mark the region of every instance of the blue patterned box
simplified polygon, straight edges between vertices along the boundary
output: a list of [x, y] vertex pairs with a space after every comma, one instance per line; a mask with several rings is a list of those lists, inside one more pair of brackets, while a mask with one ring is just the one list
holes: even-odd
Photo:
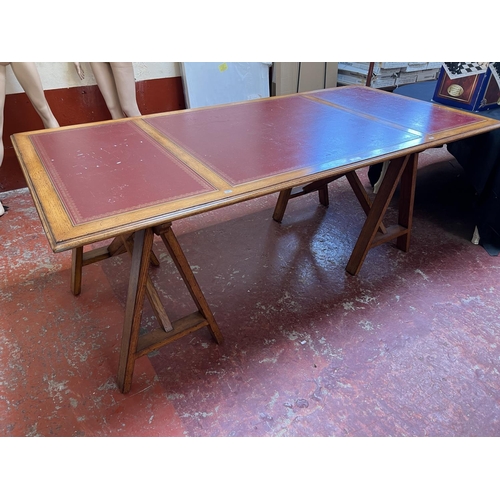
[[479, 111], [499, 106], [500, 97], [499, 84], [499, 63], [475, 62], [444, 62], [440, 72], [433, 97], [433, 101], [455, 107], [471, 111]]

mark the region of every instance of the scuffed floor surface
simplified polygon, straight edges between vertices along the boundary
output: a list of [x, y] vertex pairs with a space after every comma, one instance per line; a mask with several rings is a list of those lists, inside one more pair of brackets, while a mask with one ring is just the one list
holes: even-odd
[[[127, 255], [84, 267], [83, 293], [75, 298], [70, 291], [70, 253], [52, 254], [27, 189], [0, 194], [0, 199], [11, 208], [0, 220], [0, 436], [500, 436], [500, 261], [470, 242], [474, 227], [472, 212], [473, 194], [460, 169], [443, 148], [420, 155], [412, 246], [406, 255], [390, 243], [371, 250], [358, 277], [349, 276], [344, 269], [365, 216], [344, 178], [330, 185], [330, 208], [319, 206], [316, 193], [291, 201], [281, 225], [271, 220], [276, 195], [174, 223], [174, 228], [226, 340], [218, 347], [204, 329], [137, 361], [131, 393], [122, 396], [115, 383], [129, 267]], [[195, 310], [159, 238], [154, 245], [162, 266], [150, 271], [172, 319]], [[147, 303], [142, 320], [144, 330], [157, 326]], [[361, 179], [368, 185], [365, 171]]]

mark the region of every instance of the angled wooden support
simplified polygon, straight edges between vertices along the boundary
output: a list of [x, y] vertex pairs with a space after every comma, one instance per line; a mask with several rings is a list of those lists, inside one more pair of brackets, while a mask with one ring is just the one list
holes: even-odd
[[277, 222], [281, 222], [283, 218], [289, 200], [318, 190], [319, 201], [323, 206], [328, 207], [329, 205], [328, 184], [345, 174], [330, 176], [329, 178], [315, 181], [305, 185], [288, 189], [282, 190], [279, 195], [272, 218]]
[[[391, 161], [377, 194], [372, 204], [362, 229], [346, 267], [346, 271], [353, 275], [357, 275], [369, 250], [374, 247], [391, 240], [397, 239], [397, 246], [404, 251], [408, 251], [412, 222], [418, 154], [411, 154]], [[400, 180], [401, 180], [401, 190], [399, 202], [399, 211], [398, 224], [387, 227], [385, 233], [376, 234], [380, 225]]]
[[[368, 215], [371, 209], [372, 203], [367, 194], [360, 180], [355, 171], [351, 171], [346, 174], [346, 177], [350, 185], [360, 204], [366, 215]], [[384, 234], [387, 232], [385, 227], [382, 222], [381, 222], [377, 230]]]
[[209, 330], [214, 340], [218, 343], [223, 343], [223, 337], [215, 320], [209, 306], [193, 273], [189, 264], [171, 227], [171, 223], [167, 223], [154, 228], [155, 233], [161, 237], [169, 253], [188, 289], [198, 309], [198, 313], [204, 318], [208, 325]]
[[[148, 273], [147, 272], [146, 281], [146, 295], [152, 307], [158, 322], [162, 327], [164, 331], [168, 332], [172, 330], [173, 328], [156, 289], [154, 286]], [[133, 257], [133, 237], [121, 237], [124, 246], [129, 254]]]
[[[132, 245], [129, 239], [125, 239], [124, 244], [132, 256], [132, 262], [123, 331], [118, 376], [118, 386], [123, 393], [128, 392], [131, 387], [134, 367], [136, 359], [149, 353], [202, 328], [207, 327], [215, 341], [219, 343], [223, 343], [223, 337], [205, 298], [197, 282], [186, 258], [171, 228], [171, 224], [167, 223], [157, 227], [140, 231], [135, 234]], [[197, 307], [196, 311], [171, 323], [164, 309], [159, 296], [148, 274], [149, 258], [151, 251], [153, 238], [155, 233], [161, 237], [166, 247]], [[140, 325], [144, 299], [147, 296], [151, 303], [161, 327], [139, 336]]]
[[151, 251], [153, 242], [154, 235], [152, 229], [137, 231], [134, 247], [129, 282], [122, 337], [118, 373], [118, 383], [119, 389], [123, 392], [127, 392], [130, 390], [135, 362], [137, 358], [137, 348], [143, 304], [146, 292], [147, 273], [150, 261], [149, 255]]
[[[115, 238], [109, 245], [96, 248], [85, 252], [83, 247], [77, 247], [72, 250], [71, 288], [72, 293], [78, 296], [81, 292], [83, 267], [108, 258], [125, 253], [127, 251], [123, 241], [123, 236]], [[150, 261], [152, 265], [159, 266], [159, 261], [153, 251], [151, 251]], [[124, 237], [131, 238], [133, 233], [129, 233]]]
[[281, 222], [287, 207], [288, 201], [291, 197], [292, 193], [292, 188], [291, 188], [280, 191], [273, 215], [273, 219], [277, 222]]
[[[313, 182], [301, 187], [282, 190], [279, 195], [273, 215], [273, 219], [278, 222], [282, 221], [288, 202], [290, 199], [307, 194], [314, 191], [318, 191], [320, 203], [327, 207], [329, 206], [328, 189], [328, 184], [336, 180], [345, 175], [349, 183], [365, 214], [368, 214], [371, 208], [371, 201], [364, 188], [355, 171], [350, 171], [345, 174], [335, 175], [323, 180]], [[387, 232], [382, 222], [378, 230], [383, 233]]]
[[398, 220], [398, 225], [407, 228], [407, 232], [406, 232], [397, 238], [396, 246], [400, 249], [406, 252], [409, 251], [410, 240], [413, 217], [413, 213], [417, 172], [418, 160], [418, 154], [415, 154], [410, 157], [408, 164], [404, 170], [401, 177], [400, 186], [399, 213]]

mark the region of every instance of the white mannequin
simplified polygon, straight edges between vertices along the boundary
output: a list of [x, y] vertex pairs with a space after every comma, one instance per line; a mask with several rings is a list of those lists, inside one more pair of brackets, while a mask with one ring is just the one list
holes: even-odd
[[[6, 67], [10, 64], [13, 72], [37, 112], [41, 118], [45, 128], [53, 128], [60, 127], [50, 108], [44, 94], [42, 84], [35, 63], [31, 62], [0, 62], [0, 167], [4, 157], [4, 148], [2, 140], [4, 117], [4, 111], [6, 88]], [[0, 201], [0, 216], [6, 212]]]
[[[91, 62], [90, 65], [98, 86], [102, 94], [113, 119], [135, 116], [140, 116], [141, 114], [137, 104], [135, 82], [132, 62]], [[74, 63], [75, 67], [80, 79], [84, 79], [85, 75], [80, 63]]]

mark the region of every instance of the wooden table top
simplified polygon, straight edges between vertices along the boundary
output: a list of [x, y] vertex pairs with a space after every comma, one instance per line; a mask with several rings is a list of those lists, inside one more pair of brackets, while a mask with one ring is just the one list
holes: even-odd
[[55, 252], [67, 250], [119, 235], [257, 197], [443, 144], [500, 127], [500, 122], [478, 115], [361, 86], [350, 86], [217, 106], [15, 134], [12, 141], [50, 244]]

